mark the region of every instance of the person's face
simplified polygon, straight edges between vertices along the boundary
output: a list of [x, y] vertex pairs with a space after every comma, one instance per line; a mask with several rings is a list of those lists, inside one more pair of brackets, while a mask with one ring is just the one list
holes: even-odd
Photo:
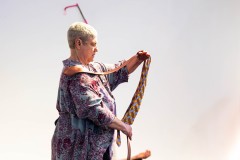
[[97, 39], [95, 36], [94, 38], [90, 37], [86, 42], [81, 44], [80, 47], [80, 53], [88, 63], [93, 61], [94, 59], [95, 54], [98, 50], [97, 45]]

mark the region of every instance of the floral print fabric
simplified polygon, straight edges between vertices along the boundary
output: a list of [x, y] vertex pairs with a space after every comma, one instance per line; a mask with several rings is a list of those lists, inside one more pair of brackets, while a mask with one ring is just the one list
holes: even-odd
[[[116, 107], [115, 100], [111, 92], [121, 83], [128, 81], [128, 72], [126, 66], [118, 71], [107, 75], [95, 75], [87, 73], [79, 73], [70, 77], [63, 74], [61, 75], [59, 87], [56, 107], [59, 113], [59, 117], [56, 126], [54, 134], [52, 138], [52, 160], [102, 160], [105, 152], [109, 150], [110, 160], [112, 155], [111, 146], [113, 141], [114, 129], [106, 127], [114, 120], [116, 113]], [[104, 72], [112, 69], [120, 65], [123, 62], [113, 65], [109, 65], [95, 62], [91, 62], [87, 67], [88, 71], [100, 72]], [[68, 66], [81, 65], [79, 62], [73, 61], [68, 59], [63, 61], [64, 67]]]

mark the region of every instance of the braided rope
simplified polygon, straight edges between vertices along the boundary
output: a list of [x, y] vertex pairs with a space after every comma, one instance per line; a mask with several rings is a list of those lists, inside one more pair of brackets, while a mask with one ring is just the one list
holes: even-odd
[[[127, 124], [132, 125], [135, 119], [140, 108], [140, 107], [144, 93], [147, 81], [147, 77], [149, 68], [150, 66], [151, 60], [150, 56], [146, 61], [145, 59], [142, 69], [141, 77], [137, 88], [135, 92], [131, 102], [129, 106], [122, 119], [123, 122]], [[131, 154], [131, 150], [129, 138], [127, 136], [128, 150], [128, 155], [127, 159], [130, 160]], [[121, 145], [121, 141], [120, 132], [118, 129], [117, 134], [117, 138], [116, 142], [119, 147]]]

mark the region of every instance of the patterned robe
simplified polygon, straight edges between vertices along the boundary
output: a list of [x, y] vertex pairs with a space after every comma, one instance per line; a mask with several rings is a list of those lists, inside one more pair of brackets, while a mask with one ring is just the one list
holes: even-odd
[[[113, 120], [116, 114], [116, 107], [115, 100], [111, 92], [121, 83], [128, 81], [128, 71], [125, 67], [116, 72], [106, 75], [95, 75], [87, 73], [79, 73], [73, 76], [68, 76], [61, 74], [56, 107], [59, 113], [59, 117], [56, 126], [54, 134], [52, 138], [52, 160], [102, 160], [106, 151], [110, 155], [106, 159], [111, 159], [112, 155], [111, 145], [113, 141], [114, 129], [107, 127]], [[98, 72], [108, 71], [120, 65], [123, 62], [113, 65], [109, 65], [96, 62], [93, 62], [88, 65], [88, 70]], [[78, 62], [67, 59], [63, 61], [64, 66], [82, 65]]]

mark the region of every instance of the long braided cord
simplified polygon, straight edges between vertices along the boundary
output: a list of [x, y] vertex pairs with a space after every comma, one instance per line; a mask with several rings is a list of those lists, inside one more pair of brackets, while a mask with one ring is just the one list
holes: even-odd
[[[135, 119], [140, 108], [140, 107], [144, 93], [147, 81], [148, 70], [149, 70], [150, 65], [151, 61], [151, 57], [149, 57], [146, 61], [145, 59], [142, 69], [141, 77], [137, 88], [135, 92], [131, 102], [129, 106], [122, 119], [123, 122], [127, 124], [132, 125]], [[129, 139], [127, 136], [128, 150], [128, 155], [127, 159], [130, 160], [131, 154], [131, 148]], [[121, 141], [120, 132], [118, 129], [117, 134], [117, 138], [116, 142], [119, 147], [121, 145]]]

